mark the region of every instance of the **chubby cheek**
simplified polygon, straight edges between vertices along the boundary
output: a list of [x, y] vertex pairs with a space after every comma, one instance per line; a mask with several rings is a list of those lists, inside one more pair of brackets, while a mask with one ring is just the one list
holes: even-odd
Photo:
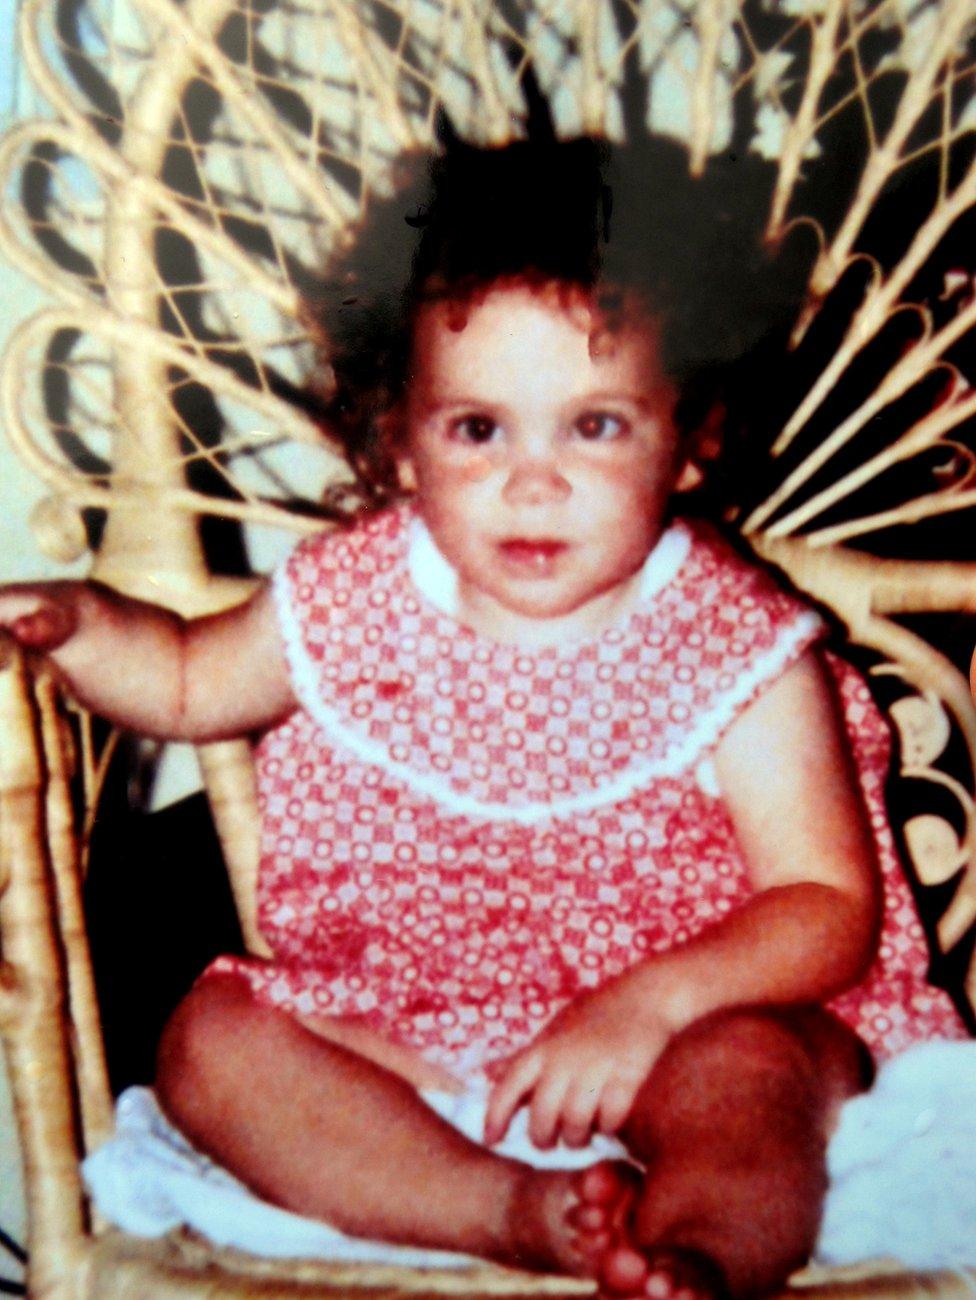
[[485, 481], [492, 473], [493, 465], [489, 456], [483, 453], [475, 453], [466, 459], [458, 472], [458, 476], [464, 483], [475, 484]]
[[417, 504], [428, 525], [436, 530], [447, 530], [455, 534], [466, 525], [473, 529], [495, 514], [497, 488], [492, 475], [493, 468], [488, 457], [479, 455], [448, 465], [427, 466], [417, 477]]
[[475, 448], [447, 451], [441, 450], [439, 454], [431, 454], [426, 448], [420, 447], [409, 456], [409, 462], [413, 468], [416, 484], [420, 492], [428, 495], [449, 494], [470, 484], [482, 483], [491, 475], [495, 467], [492, 457], [486, 452]]
[[622, 457], [607, 460], [595, 473], [592, 469], [578, 480], [578, 495], [581, 499], [587, 496], [595, 503], [598, 499], [607, 514], [625, 517], [655, 515], [663, 512], [674, 488], [675, 476], [670, 463], [648, 462], [646, 458]]

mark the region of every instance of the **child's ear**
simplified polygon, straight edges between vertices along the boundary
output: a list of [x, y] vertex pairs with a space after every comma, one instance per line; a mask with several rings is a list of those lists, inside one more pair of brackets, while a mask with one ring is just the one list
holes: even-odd
[[694, 459], [688, 458], [684, 462], [678, 474], [674, 487], [675, 492], [690, 492], [700, 487], [704, 480], [704, 472], [700, 465]]
[[417, 486], [416, 477], [412, 461], [406, 446], [402, 405], [398, 402], [374, 417], [375, 425], [382, 443], [391, 457], [395, 466], [399, 487], [404, 492], [414, 492]]
[[710, 468], [721, 454], [726, 411], [723, 403], [716, 401], [709, 408], [704, 418], [699, 420], [691, 432], [685, 435], [682, 463], [675, 484], [675, 491], [689, 492], [701, 487]]
[[400, 489], [405, 492], [415, 492], [417, 488], [417, 479], [412, 459], [407, 455], [403, 455], [396, 458], [397, 473]]

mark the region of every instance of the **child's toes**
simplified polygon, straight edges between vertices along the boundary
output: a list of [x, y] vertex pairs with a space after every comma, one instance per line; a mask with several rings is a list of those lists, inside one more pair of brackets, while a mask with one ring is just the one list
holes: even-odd
[[567, 1213], [567, 1222], [573, 1234], [582, 1269], [587, 1273], [595, 1272], [604, 1254], [627, 1235], [630, 1215], [641, 1186], [640, 1174], [633, 1167], [621, 1162], [603, 1162], [587, 1169], [577, 1176], [574, 1201]]
[[598, 1165], [591, 1165], [580, 1174], [580, 1181], [577, 1185], [580, 1192], [580, 1200], [590, 1205], [606, 1205], [616, 1200], [620, 1193], [621, 1184], [628, 1175], [624, 1172], [630, 1168], [623, 1161], [601, 1160]]
[[729, 1294], [723, 1274], [712, 1261], [699, 1252], [677, 1248], [663, 1247], [643, 1253], [627, 1245], [620, 1245], [607, 1253], [602, 1262], [600, 1273], [600, 1294], [607, 1300], [727, 1300]]
[[648, 1276], [648, 1264], [644, 1257], [636, 1250], [626, 1245], [618, 1245], [606, 1253], [602, 1260], [598, 1279], [600, 1296], [610, 1298], [638, 1296], [642, 1291]]
[[681, 1248], [659, 1247], [648, 1252], [645, 1256], [648, 1273], [643, 1294], [653, 1300], [728, 1300], [729, 1294], [727, 1283], [721, 1270], [710, 1257], [699, 1251]]
[[569, 1202], [563, 1208], [563, 1221], [572, 1255], [570, 1271], [593, 1278], [601, 1271], [603, 1258], [629, 1236], [629, 1220], [642, 1184], [638, 1170], [624, 1162], [607, 1161], [590, 1167], [574, 1175]]
[[576, 1187], [577, 1200], [574, 1215], [577, 1226], [584, 1230], [598, 1231], [605, 1228], [622, 1232], [629, 1221], [633, 1208], [642, 1188], [642, 1174], [633, 1166], [623, 1161], [603, 1161], [586, 1169], [579, 1175]]
[[579, 1201], [569, 1212], [568, 1217], [570, 1224], [575, 1228], [586, 1233], [594, 1233], [599, 1232], [607, 1228], [610, 1220], [610, 1207], [602, 1204], [594, 1204], [583, 1201]]

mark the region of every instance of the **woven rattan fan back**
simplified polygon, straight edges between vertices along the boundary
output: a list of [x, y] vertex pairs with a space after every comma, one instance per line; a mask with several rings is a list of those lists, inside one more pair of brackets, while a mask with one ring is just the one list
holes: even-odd
[[[958, 539], [975, 506], [972, 381], [976, 291], [963, 255], [976, 201], [976, 25], [970, 0], [439, 0], [22, 0], [21, 39], [25, 65], [52, 113], [14, 128], [0, 144], [0, 248], [47, 291], [52, 302], [13, 333], [0, 378], [5, 429], [16, 451], [50, 490], [33, 518], [39, 546], [57, 560], [76, 560], [98, 533], [91, 573], [121, 590], [194, 614], [240, 599], [248, 583], [209, 575], [198, 530], [201, 518], [298, 533], [322, 526], [312, 508], [326, 485], [353, 481], [347, 464], [296, 398], [316, 364], [301, 310], [305, 292], [334, 250], [353, 237], [368, 194], [387, 192], [401, 154], [433, 147], [440, 114], [467, 140], [500, 144], [525, 131], [524, 72], [528, 69], [547, 99], [559, 134], [622, 134], [624, 97], [639, 85], [646, 128], [684, 141], [693, 174], [714, 154], [748, 148], [777, 163], [766, 234], [772, 242], [803, 220], [808, 178], [832, 164], [845, 199], [809, 222], [818, 242], [808, 309], [795, 330], [799, 348], [854, 273], [861, 287], [835, 322], [834, 345], [772, 443], [751, 448], [763, 493], [741, 504], [736, 522], [752, 546], [838, 615], [901, 685], [892, 712], [901, 733], [903, 772], [950, 800], [909, 819], [905, 832], [920, 890], [935, 897], [938, 942], [963, 971], [976, 917], [976, 823], [971, 780], [944, 766], [947, 748], [976, 759], [976, 722], [964, 678], [901, 617], [976, 607], [976, 569]], [[252, 914], [256, 827], [245, 746], [220, 744], [201, 756], [251, 946], [260, 947]], [[833, 398], [896, 324], [911, 319], [910, 330], [825, 429]], [[906, 177], [916, 197], [910, 222], [887, 231], [888, 215]], [[86, 761], [88, 799], [96, 798], [100, 767]], [[951, 539], [941, 521], [961, 521]]]

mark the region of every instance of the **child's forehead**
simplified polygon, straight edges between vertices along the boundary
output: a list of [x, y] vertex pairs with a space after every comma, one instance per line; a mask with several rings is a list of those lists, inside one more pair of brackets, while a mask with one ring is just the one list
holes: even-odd
[[671, 387], [662, 368], [656, 326], [647, 315], [622, 312], [614, 316], [585, 288], [552, 284], [495, 283], [477, 295], [427, 302], [417, 317], [408, 386], [411, 401], [434, 406], [477, 400], [522, 408], [540, 403], [548, 405], [602, 393], [640, 400]]
[[462, 292], [433, 296], [421, 304], [414, 318], [415, 361], [421, 359], [432, 343], [450, 344], [452, 336], [465, 336], [472, 325], [481, 345], [510, 341], [513, 335], [528, 336], [547, 326], [564, 330], [568, 327], [586, 341], [591, 357], [610, 352], [621, 343], [636, 343], [656, 357], [659, 349], [659, 326], [651, 312], [635, 293], [611, 288], [591, 288], [575, 283], [521, 276], [501, 278], [474, 286]]

